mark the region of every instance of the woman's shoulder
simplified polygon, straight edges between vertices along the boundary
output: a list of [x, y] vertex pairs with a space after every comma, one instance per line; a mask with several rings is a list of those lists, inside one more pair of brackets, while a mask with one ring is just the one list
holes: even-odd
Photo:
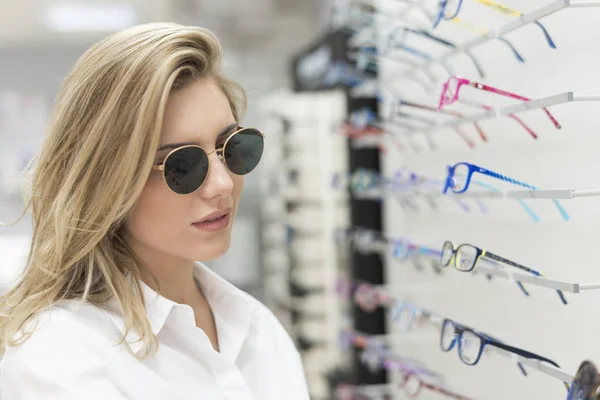
[[79, 305], [67, 302], [62, 302], [41, 312], [26, 328], [30, 328], [31, 335], [23, 342], [15, 346], [7, 346], [0, 362], [0, 392], [4, 398], [40, 398], [58, 400], [79, 398], [94, 399], [126, 399], [123, 381], [135, 360], [127, 352], [125, 346], [119, 344], [118, 331], [102, 310], [90, 304]]
[[43, 311], [25, 326], [24, 330], [28, 334], [27, 339], [13, 347], [6, 347], [2, 363], [13, 360], [25, 361], [56, 357], [63, 359], [78, 354], [96, 354], [100, 355], [109, 347], [116, 347], [120, 338], [118, 330], [107, 313], [103, 310], [89, 303], [81, 303], [74, 301], [61, 301], [61, 302]]

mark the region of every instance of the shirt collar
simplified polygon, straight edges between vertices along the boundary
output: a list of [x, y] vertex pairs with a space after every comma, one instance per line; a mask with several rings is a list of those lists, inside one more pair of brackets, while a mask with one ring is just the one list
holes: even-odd
[[250, 330], [255, 311], [258, 305], [258, 301], [221, 277], [200, 262], [196, 262], [196, 266], [194, 270], [194, 275], [208, 301], [211, 306], [217, 328], [220, 353], [232, 362], [236, 359]]
[[[194, 276], [211, 306], [217, 327], [221, 354], [234, 361], [241, 348], [250, 329], [254, 311], [259, 303], [255, 299], [222, 278], [203, 264], [195, 261]], [[166, 322], [169, 315], [178, 304], [160, 295], [142, 281], [140, 281], [141, 291], [145, 300], [147, 317], [154, 334], [158, 336]], [[126, 340], [129, 344], [132, 351], [137, 353], [142, 347], [139, 334], [133, 330], [128, 333]], [[124, 323], [121, 313], [109, 312], [110, 317], [120, 330], [124, 331]], [[108, 304], [116, 305], [116, 299], [112, 299]]]

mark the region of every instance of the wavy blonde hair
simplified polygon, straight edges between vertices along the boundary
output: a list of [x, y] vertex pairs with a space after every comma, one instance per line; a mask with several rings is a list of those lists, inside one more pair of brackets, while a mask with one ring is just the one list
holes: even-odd
[[142, 191], [148, 178], [159, 143], [164, 112], [170, 94], [199, 78], [212, 78], [227, 96], [236, 122], [246, 105], [246, 96], [240, 85], [221, 74], [221, 47], [216, 37], [206, 29], [169, 23], [154, 23], [132, 27], [112, 35], [94, 45], [77, 61], [60, 90], [51, 117], [48, 133], [38, 157], [31, 162], [26, 171], [24, 199], [27, 204], [20, 220], [31, 206], [33, 235], [25, 270], [17, 285], [0, 299], [0, 352], [7, 346], [15, 346], [27, 340], [36, 328], [36, 316], [62, 299], [78, 299], [100, 305], [113, 298], [118, 299], [126, 325], [121, 344], [131, 329], [139, 333], [144, 346], [135, 356], [142, 358], [154, 353], [159, 344], [147, 319], [140, 284], [141, 263], [124, 239], [123, 228], [128, 215]]

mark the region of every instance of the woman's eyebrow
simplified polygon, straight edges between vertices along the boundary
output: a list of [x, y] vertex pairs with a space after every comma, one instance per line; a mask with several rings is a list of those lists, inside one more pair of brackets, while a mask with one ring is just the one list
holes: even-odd
[[[168, 149], [173, 149], [184, 146], [189, 145], [197, 145], [197, 143], [193, 142], [186, 142], [184, 143], [177, 143], [167, 144], [160, 147], [157, 151], [158, 152]], [[217, 141], [235, 129], [239, 127], [237, 122], [229, 125], [220, 131], [218, 135], [217, 136]]]
[[216, 142], [217, 142], [222, 139], [228, 135], [233, 131], [239, 129], [239, 126], [237, 122], [235, 122], [226, 127], [222, 130], [221, 130], [217, 136]]

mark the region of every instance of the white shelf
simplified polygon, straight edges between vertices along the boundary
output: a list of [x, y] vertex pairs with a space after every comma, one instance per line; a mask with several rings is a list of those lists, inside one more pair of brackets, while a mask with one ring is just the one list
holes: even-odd
[[600, 283], [575, 283], [567, 282], [521, 273], [513, 273], [506, 268], [499, 268], [482, 265], [477, 266], [477, 270], [482, 273], [511, 280], [547, 288], [575, 294], [581, 293], [582, 291], [595, 290], [600, 289]]
[[508, 199], [537, 199], [560, 200], [567, 200], [586, 197], [600, 197], [600, 189], [542, 189], [530, 190], [526, 189], [510, 190], [504, 190], [498, 189], [482, 191], [483, 190], [474, 190], [459, 194], [451, 193], [443, 194], [441, 184], [438, 190], [432, 190], [436, 188], [426, 188], [430, 190], [423, 190], [418, 186], [411, 186], [404, 190], [398, 190], [372, 189], [355, 193], [354, 197], [358, 199], [379, 200], [383, 199], [386, 193], [398, 196], [404, 196], [419, 195], [439, 198], [448, 197], [454, 197], [458, 198], [465, 197], [471, 198]]
[[495, 352], [503, 356], [530, 368], [537, 370], [545, 374], [568, 384], [572, 384], [571, 383], [573, 379], [573, 375], [567, 373], [562, 370], [551, 365], [540, 361], [526, 358], [496, 347], [489, 347]]
[[415, 130], [414, 132], [427, 133], [431, 133], [442, 129], [455, 127], [467, 123], [471, 123], [488, 119], [495, 118], [499, 116], [506, 116], [523, 112], [571, 102], [596, 101], [600, 101], [600, 94], [587, 94], [571, 92], [562, 93], [513, 105], [489, 110], [471, 115], [467, 115], [459, 119], [451, 120], [443, 123], [439, 123], [429, 128]]

